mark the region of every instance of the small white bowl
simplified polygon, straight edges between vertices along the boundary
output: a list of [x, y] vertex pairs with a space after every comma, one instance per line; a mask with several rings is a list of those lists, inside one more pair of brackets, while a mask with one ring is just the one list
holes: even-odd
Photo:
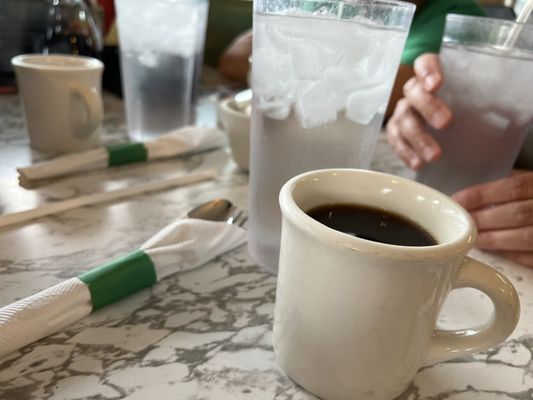
[[243, 109], [239, 109], [236, 105], [234, 98], [230, 97], [221, 101], [219, 105], [219, 122], [221, 127], [227, 134], [233, 158], [239, 167], [247, 171], [249, 170], [250, 124], [251, 120], [250, 115], [250, 107]]

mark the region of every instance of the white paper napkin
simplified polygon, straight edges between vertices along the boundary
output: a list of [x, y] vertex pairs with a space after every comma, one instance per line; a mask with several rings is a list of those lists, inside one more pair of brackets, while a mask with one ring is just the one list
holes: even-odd
[[[96, 268], [87, 273], [65, 281], [26, 298], [0, 308], [0, 357], [60, 330], [90, 314], [96, 308], [100, 308], [130, 294], [149, 286], [159, 279], [178, 272], [183, 272], [199, 267], [214, 258], [245, 243], [247, 234], [243, 228], [222, 222], [214, 222], [196, 219], [180, 219], [167, 226], [142, 245], [137, 251]], [[111, 293], [115, 288], [130, 288], [129, 293]], [[146, 281], [146, 276], [153, 272], [154, 282]], [[110, 293], [105, 293], [102, 300], [102, 288], [110, 287]]]
[[132, 162], [151, 161], [174, 157], [188, 153], [197, 152], [219, 147], [225, 143], [223, 132], [215, 128], [188, 126], [143, 143], [118, 145], [67, 155], [26, 167], [18, 168], [20, 182], [24, 186], [30, 186], [43, 180], [72, 175]]

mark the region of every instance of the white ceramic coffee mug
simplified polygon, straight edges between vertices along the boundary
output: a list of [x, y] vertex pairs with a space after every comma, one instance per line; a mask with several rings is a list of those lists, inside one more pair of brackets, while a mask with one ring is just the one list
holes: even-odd
[[101, 79], [104, 65], [98, 60], [90, 57], [55, 55], [27, 54], [14, 57], [11, 62], [15, 70], [25, 112], [31, 146], [42, 151], [57, 153], [85, 150], [99, 145], [101, 127], [103, 116], [103, 108], [101, 96]]
[[[406, 179], [371, 171], [341, 169], [312, 171], [293, 178], [284, 185], [280, 194], [280, 203], [283, 217], [279, 271], [274, 323], [274, 347], [279, 365], [296, 382], [311, 392], [327, 400], [391, 400], [405, 391], [420, 367], [484, 350], [505, 340], [513, 331], [518, 321], [520, 308], [517, 294], [510, 282], [496, 270], [466, 255], [476, 238], [475, 226], [467, 212], [448, 197], [428, 187]], [[438, 242], [436, 246], [418, 247], [395, 246], [360, 239], [329, 228], [308, 216], [305, 212], [317, 206], [336, 203], [359, 204], [383, 209], [406, 217], [428, 231]], [[436, 330], [435, 326], [439, 311], [449, 291], [461, 287], [473, 287], [487, 294], [494, 304], [494, 316], [486, 326], [454, 331]]]

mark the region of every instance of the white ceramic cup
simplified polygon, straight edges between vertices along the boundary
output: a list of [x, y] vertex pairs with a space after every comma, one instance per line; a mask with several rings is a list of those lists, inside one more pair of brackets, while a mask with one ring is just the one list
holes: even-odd
[[[285, 184], [280, 193], [282, 220], [281, 250], [274, 322], [274, 346], [278, 362], [284, 371], [296, 382], [319, 397], [330, 400], [391, 400], [404, 392], [420, 367], [484, 350], [505, 340], [513, 331], [518, 321], [520, 308], [517, 293], [509, 281], [501, 274], [485, 264], [466, 256], [475, 241], [476, 229], [468, 213], [448, 197], [424, 185], [405, 179], [377, 172], [349, 169], [311, 171], [295, 177]], [[436, 246], [418, 247], [395, 246], [360, 239], [329, 228], [308, 216], [306, 212], [318, 205], [345, 203], [372, 206], [403, 215], [428, 231], [438, 242]], [[494, 304], [493, 319], [485, 326], [453, 331], [436, 330], [435, 326], [440, 309], [449, 291], [461, 287], [473, 287], [487, 294]]]
[[55, 55], [27, 54], [14, 57], [11, 62], [15, 70], [25, 112], [31, 146], [39, 150], [55, 153], [61, 153], [84, 150], [97, 146], [100, 140], [100, 134], [103, 117], [103, 107], [101, 95], [101, 79], [104, 65], [98, 60], [90, 57]]
[[231, 150], [232, 156], [238, 166], [245, 171], [249, 171], [250, 147], [250, 126], [251, 120], [250, 115], [246, 109], [237, 109], [234, 99], [230, 97], [223, 100], [219, 103], [218, 115], [220, 124], [222, 128], [226, 133], [228, 137]]

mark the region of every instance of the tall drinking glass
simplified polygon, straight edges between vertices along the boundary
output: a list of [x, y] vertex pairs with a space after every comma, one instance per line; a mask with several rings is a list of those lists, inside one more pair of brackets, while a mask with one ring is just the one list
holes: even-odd
[[416, 179], [449, 195], [468, 186], [502, 178], [510, 173], [533, 118], [533, 25], [480, 17], [448, 15], [440, 56], [444, 73], [444, 84], [438, 95], [452, 108], [453, 121], [445, 130], [430, 132], [441, 146], [443, 155], [438, 161], [427, 165], [418, 173]]
[[413, 4], [395, 1], [353, 0], [348, 1], [276, 0], [255, 0], [254, 14], [252, 70], [253, 107], [252, 122], [250, 184], [250, 229], [249, 244], [251, 253], [258, 264], [277, 271], [281, 223], [278, 194], [283, 183], [294, 176], [313, 169], [340, 167], [367, 168], [371, 160], [414, 11]]
[[116, 0], [121, 56], [122, 77], [126, 103], [126, 112], [130, 137], [135, 140], [145, 140], [162, 134], [191, 122], [194, 80], [199, 70], [197, 64], [201, 59], [200, 55], [203, 50], [207, 15], [207, 0]]

